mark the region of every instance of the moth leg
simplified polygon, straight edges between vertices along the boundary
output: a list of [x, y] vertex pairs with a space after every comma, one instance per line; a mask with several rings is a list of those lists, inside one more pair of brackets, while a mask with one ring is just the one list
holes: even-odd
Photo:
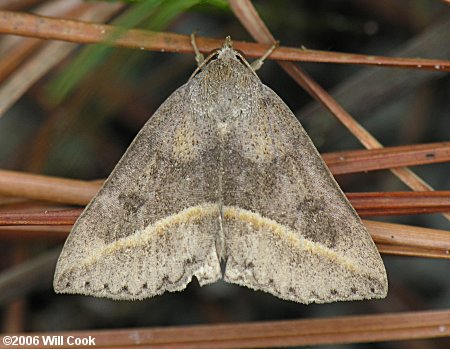
[[255, 71], [256, 71], [261, 68], [266, 58], [268, 58], [272, 53], [279, 45], [279, 41], [277, 40], [267, 51], [263, 56], [257, 59], [251, 63], [251, 68]]
[[197, 63], [198, 67], [200, 67], [203, 63], [205, 59], [203, 54], [200, 52], [196, 43], [195, 35], [196, 35], [194, 31], [192, 34], [191, 32], [191, 44], [195, 52], [195, 59]]

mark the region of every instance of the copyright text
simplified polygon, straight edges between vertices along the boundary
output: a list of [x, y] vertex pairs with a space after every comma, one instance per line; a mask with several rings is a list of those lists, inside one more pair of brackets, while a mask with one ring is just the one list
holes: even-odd
[[42, 346], [57, 347], [65, 345], [66, 346], [78, 346], [76, 347], [85, 346], [96, 346], [95, 338], [91, 336], [84, 337], [70, 336], [72, 335], [66, 336], [33, 335], [15, 335], [11, 336], [2, 336], [2, 344], [5, 346], [16, 346], [20, 347], [27, 346]]

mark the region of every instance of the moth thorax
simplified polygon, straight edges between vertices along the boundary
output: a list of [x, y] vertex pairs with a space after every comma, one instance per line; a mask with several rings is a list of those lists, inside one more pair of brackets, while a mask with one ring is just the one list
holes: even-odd
[[236, 51], [233, 49], [229, 47], [224, 47], [218, 51], [218, 58], [221, 59], [225, 59], [230, 58], [236, 60], [237, 60], [236, 55]]

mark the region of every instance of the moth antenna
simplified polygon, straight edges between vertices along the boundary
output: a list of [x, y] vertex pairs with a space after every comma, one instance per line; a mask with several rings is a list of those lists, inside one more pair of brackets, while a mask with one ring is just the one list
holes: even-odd
[[279, 41], [277, 40], [266, 52], [263, 56], [257, 59], [251, 63], [251, 68], [255, 71], [257, 71], [259, 69], [260, 69], [264, 62], [272, 53], [279, 45]]
[[194, 50], [195, 54], [195, 59], [197, 63], [197, 66], [200, 67], [203, 63], [205, 59], [203, 54], [199, 51], [196, 41], [196, 32], [192, 32], [190, 37], [191, 39], [191, 44]]

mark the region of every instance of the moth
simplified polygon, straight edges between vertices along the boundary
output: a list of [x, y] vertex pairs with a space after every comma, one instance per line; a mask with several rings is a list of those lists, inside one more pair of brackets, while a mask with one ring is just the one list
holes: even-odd
[[[313, 144], [295, 116], [277, 94], [263, 84], [243, 55], [234, 49], [228, 37], [223, 46], [201, 63], [188, 82], [176, 90], [159, 108], [140, 131], [99, 191], [78, 219], [66, 241], [56, 267], [53, 287], [57, 293], [72, 293], [123, 300], [138, 300], [173, 291], [182, 291], [194, 276], [202, 286], [214, 282], [223, 277], [225, 281], [269, 293], [283, 299], [304, 303], [384, 298], [387, 293], [387, 276], [382, 260], [368, 232], [327, 168]], [[221, 260], [225, 265], [223, 273], [220, 264]]]

